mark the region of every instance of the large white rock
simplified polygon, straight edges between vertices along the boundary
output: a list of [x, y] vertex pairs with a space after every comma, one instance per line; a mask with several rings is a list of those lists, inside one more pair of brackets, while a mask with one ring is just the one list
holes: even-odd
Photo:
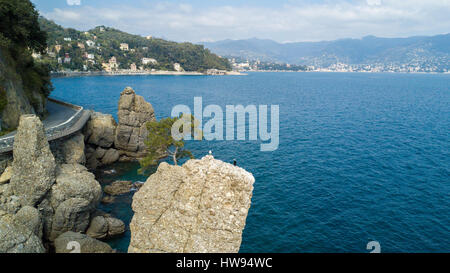
[[189, 253], [203, 253], [218, 252], [235, 253], [239, 251], [242, 239], [242, 234], [251, 202], [254, 178], [251, 174], [243, 169], [215, 159], [211, 156], [207, 156], [199, 160], [190, 160], [182, 166], [172, 166], [166, 163], [161, 163], [156, 173], [151, 176], [140, 190], [134, 195], [132, 207], [135, 213], [130, 225], [131, 233], [131, 241], [128, 252], [146, 253], [150, 252]]

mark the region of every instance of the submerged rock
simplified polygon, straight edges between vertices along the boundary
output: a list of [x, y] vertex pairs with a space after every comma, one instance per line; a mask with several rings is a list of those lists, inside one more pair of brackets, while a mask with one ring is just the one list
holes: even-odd
[[22, 206], [35, 206], [47, 193], [55, 182], [55, 171], [56, 165], [54, 157], [51, 151], [45, 135], [43, 124], [37, 116], [31, 115], [23, 115], [20, 119], [20, 123], [15, 137], [13, 155], [14, 159], [12, 165], [12, 176], [10, 182], [14, 194], [20, 197]]
[[130, 192], [133, 187], [133, 183], [130, 181], [116, 181], [112, 183], [104, 188], [104, 192], [108, 194], [113, 196], [118, 195], [124, 194]]
[[147, 121], [156, 121], [153, 108], [151, 104], [145, 101], [145, 100], [142, 96], [136, 95], [135, 91], [132, 88], [128, 87], [121, 93], [118, 109], [118, 116], [119, 122], [116, 130], [115, 143], [115, 147], [127, 156], [134, 157], [142, 157], [145, 155], [146, 147], [144, 141], [148, 134], [146, 126]]
[[74, 232], [69, 231], [62, 234], [54, 241], [55, 247], [55, 252], [58, 253], [114, 253], [113, 249], [107, 244], [98, 240], [92, 238], [86, 235]]
[[130, 225], [131, 233], [131, 241], [128, 252], [146, 253], [151, 252], [188, 252], [197, 252], [203, 253], [216, 252], [235, 253], [239, 251], [242, 239], [242, 232], [245, 226], [246, 218], [250, 207], [253, 188], [254, 178], [251, 174], [243, 169], [215, 159], [211, 156], [207, 156], [199, 160], [190, 160], [182, 166], [172, 166], [166, 163], [161, 163], [156, 173], [151, 176], [140, 190], [134, 195], [132, 207], [135, 213]]

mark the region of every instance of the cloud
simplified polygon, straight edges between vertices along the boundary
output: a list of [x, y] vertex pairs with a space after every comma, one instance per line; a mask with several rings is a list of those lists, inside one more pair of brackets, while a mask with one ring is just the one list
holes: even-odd
[[306, 41], [329, 40], [341, 38], [357, 38], [369, 35], [373, 35], [385, 37], [402, 37], [418, 35], [431, 35], [441, 33], [447, 33], [450, 28], [450, 0], [411, 0], [407, 1], [395, 0], [379, 0], [327, 1], [315, 2], [298, 0], [280, 4], [276, 7], [244, 4], [240, 5], [197, 5], [179, 4], [172, 2], [161, 2], [154, 4], [143, 4], [137, 7], [131, 4], [111, 5], [100, 7], [95, 7], [85, 4], [75, 10], [68, 8], [54, 9], [42, 15], [64, 25], [85, 30], [100, 25], [112, 26], [131, 33], [161, 37], [179, 41], [193, 41], [230, 39], [242, 39], [254, 37], [273, 39], [279, 41]]
[[67, 0], [67, 4], [71, 6], [75, 5], [79, 5], [77, 6], [81, 5], [81, 0]]

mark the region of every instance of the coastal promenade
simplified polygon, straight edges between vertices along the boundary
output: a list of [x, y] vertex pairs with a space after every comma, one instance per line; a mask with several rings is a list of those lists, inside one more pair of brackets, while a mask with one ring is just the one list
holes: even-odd
[[[45, 129], [48, 141], [52, 141], [58, 139], [71, 135], [81, 130], [89, 119], [90, 117], [90, 111], [84, 110], [83, 107], [74, 105], [58, 100], [52, 98], [48, 98], [47, 105], [48, 116], [42, 121]], [[14, 139], [16, 131], [0, 137], [0, 154], [8, 153], [13, 150]]]

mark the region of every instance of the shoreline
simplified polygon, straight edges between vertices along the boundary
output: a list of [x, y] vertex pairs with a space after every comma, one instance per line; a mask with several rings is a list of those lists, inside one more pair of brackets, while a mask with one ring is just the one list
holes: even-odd
[[209, 73], [193, 72], [187, 71], [189, 72], [164, 71], [132, 71], [124, 70], [122, 71], [114, 71], [110, 72], [104, 71], [88, 71], [84, 72], [76, 71], [69, 71], [51, 72], [51, 77], [54, 78], [77, 77], [94, 76], [137, 76], [141, 75], [144, 76], [148, 75], [173, 76], [243, 76], [248, 74], [234, 71], [221, 71], [217, 73]]
[[250, 71], [242, 71], [239, 73], [246, 73], [250, 72], [259, 73], [346, 73], [377, 74], [441, 74], [445, 75], [450, 74], [450, 72], [409, 72], [381, 71], [376, 72], [366, 71], [293, 71], [267, 70], [254, 70]]

